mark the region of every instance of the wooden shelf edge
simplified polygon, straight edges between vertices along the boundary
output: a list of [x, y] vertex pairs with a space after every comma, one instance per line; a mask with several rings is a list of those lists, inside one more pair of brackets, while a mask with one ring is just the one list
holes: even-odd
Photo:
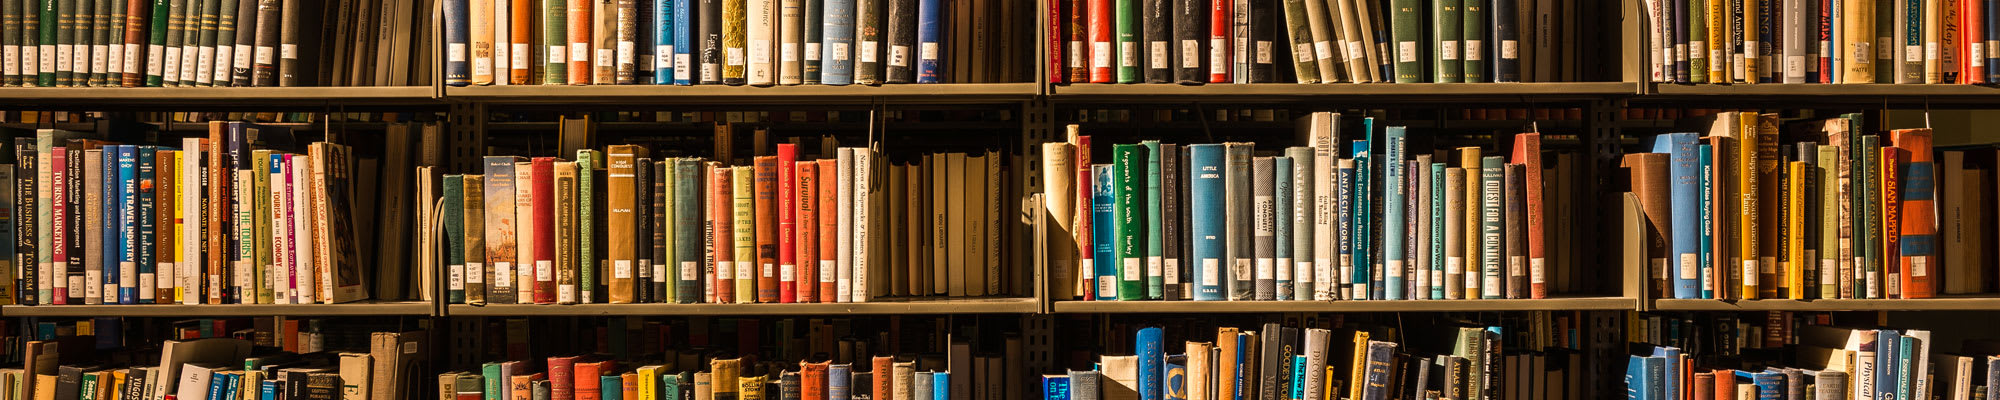
[[683, 304], [661, 303], [633, 304], [497, 304], [479, 305], [453, 304], [446, 307], [446, 314], [452, 316], [543, 316], [652, 315], [709, 315], [713, 316], [736, 315], [871, 315], [898, 314], [1032, 314], [1038, 311], [1036, 299], [1029, 297], [925, 300], [895, 300], [861, 303], [766, 303], [744, 304]]
[[1925, 299], [1833, 299], [1801, 300], [1779, 299], [1729, 301], [1706, 299], [1655, 299], [1653, 309], [1661, 311], [1940, 311], [1963, 310], [2000, 310], [2000, 297], [1949, 297]]
[[1053, 304], [1054, 313], [1204, 313], [1227, 312], [1467, 312], [1514, 311], [1605, 310], [1631, 310], [1638, 305], [1637, 299], [1625, 297], [1579, 297], [1577, 298], [1518, 299], [1353, 301], [1058, 301]]
[[244, 317], [267, 316], [429, 316], [434, 313], [431, 302], [415, 301], [399, 301], [395, 302], [368, 302], [333, 304], [254, 304], [194, 305], [172, 304], [120, 305], [46, 305], [30, 306], [14, 305], [0, 306], [0, 317]]
[[1051, 86], [1049, 98], [1058, 102], [1134, 102], [1167, 103], [1205, 101], [1261, 101], [1340, 100], [1344, 98], [1369, 102], [1452, 102], [1470, 99], [1488, 99], [1501, 102], [1520, 102], [1631, 96], [1638, 93], [1636, 84], [1625, 82], [1553, 82], [1549, 83], [1429, 83], [1407, 84], [1377, 83], [1295, 84], [1291, 83], [1182, 85], [1170, 84], [1072, 84]]
[[672, 85], [605, 85], [583, 86], [538, 85], [446, 87], [444, 91], [446, 99], [506, 105], [519, 104], [857, 104], [891, 103], [948, 104], [1006, 103], [1032, 100], [1040, 95], [1038, 83], [973, 83], [969, 84], [897, 84], [874, 86], [858, 85], [836, 86], [814, 85], [760, 87], [711, 85], [686, 86]]

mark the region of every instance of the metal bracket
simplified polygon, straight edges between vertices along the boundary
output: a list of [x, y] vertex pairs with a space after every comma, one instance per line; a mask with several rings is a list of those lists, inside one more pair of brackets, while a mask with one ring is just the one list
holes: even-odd
[[449, 140], [450, 147], [447, 156], [448, 172], [457, 172], [478, 171], [484, 149], [485, 129], [487, 118], [487, 108], [485, 103], [477, 102], [455, 102], [450, 105], [447, 118], [448, 126], [451, 134]]
[[[1591, 157], [1582, 172], [1586, 181], [1582, 193], [1598, 195], [1609, 204], [1618, 204], [1613, 197], [1603, 195], [1615, 187], [1612, 177], [1621, 154], [1622, 133], [1620, 125], [1626, 105], [1624, 99], [1600, 99], [1589, 102], [1586, 106], [1585, 132], [1580, 139]], [[1583, 257], [1572, 265], [1608, 265], [1616, 261], [1616, 248], [1599, 247], [1584, 250]], [[1577, 216], [1575, 227], [1592, 227], [1587, 229], [1601, 229], [1607, 225], [1599, 222], [1616, 222], [1599, 220], [1604, 216], [1597, 212], [1585, 212]], [[1575, 277], [1578, 282], [1600, 285], [1606, 285], [1597, 268], [1582, 268], [1582, 275]], [[1616, 290], [1615, 287], [1586, 287], [1576, 288], [1588, 292], [1593, 291]], [[1611, 232], [1597, 232], [1602, 235]], [[1637, 277], [1624, 277], [1631, 280]]]

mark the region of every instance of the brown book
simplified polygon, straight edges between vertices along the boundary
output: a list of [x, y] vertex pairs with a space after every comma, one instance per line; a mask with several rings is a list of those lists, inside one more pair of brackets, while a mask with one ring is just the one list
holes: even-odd
[[837, 220], [837, 180], [832, 178], [836, 173], [838, 167], [835, 159], [822, 159], [816, 161], [820, 173], [818, 200], [820, 200], [818, 221], [819, 245], [819, 281], [818, 300], [822, 303], [836, 302], [837, 286], [837, 277], [834, 268], [838, 256], [837, 241], [840, 227]]
[[638, 240], [642, 240], [623, 233], [636, 232], [639, 211], [635, 208], [638, 201], [637, 196], [635, 160], [646, 155], [646, 149], [635, 145], [612, 145], [607, 148], [606, 198], [608, 235], [606, 245], [611, 268], [608, 272], [609, 302], [614, 304], [633, 303], [636, 297], [635, 274]]
[[1503, 168], [1504, 193], [1505, 227], [1504, 251], [1507, 274], [1506, 297], [1510, 299], [1522, 299], [1529, 298], [1529, 278], [1527, 230], [1530, 224], [1524, 217], [1526, 213], [1526, 173], [1524, 164], [1506, 164]]
[[140, 287], [139, 290], [155, 290], [154, 302], [164, 304], [173, 303], [174, 280], [179, 276], [171, 255], [173, 251], [179, 248], [176, 236], [179, 233], [173, 222], [179, 217], [180, 210], [176, 207], [175, 189], [179, 183], [179, 162], [177, 158], [182, 152], [170, 150], [163, 150], [156, 153], [155, 205], [156, 249], [160, 249], [156, 256], [159, 266], [156, 270], [156, 283], [154, 288]]
[[778, 242], [777, 237], [777, 160], [776, 156], [756, 156], [754, 160], [754, 190], [756, 265], [756, 298], [759, 303], [776, 303], [779, 299], [779, 283], [777, 267]]
[[[1217, 360], [1237, 360], [1239, 349], [1237, 343], [1240, 329], [1232, 327], [1222, 327], [1217, 329], [1215, 344], [1218, 350]], [[1240, 396], [1236, 394], [1237, 387], [1231, 382], [1219, 379], [1215, 391], [1217, 399], [1232, 399], [1245, 396]], [[1214, 377], [1237, 377], [1239, 365], [1247, 365], [1251, 363], [1219, 362]]]
[[1759, 277], [1758, 291], [1761, 298], [1771, 299], [1779, 297], [1778, 286], [1779, 280], [1778, 267], [1780, 240], [1784, 186], [1780, 184], [1784, 175], [1784, 164], [1779, 153], [1780, 133], [1778, 129], [1778, 115], [1770, 113], [1757, 114], [1754, 128], [1758, 137], [1755, 147], [1747, 150], [1754, 150], [1755, 156], [1756, 174], [1761, 183], [1757, 185], [1759, 227], [1756, 231], [1760, 237], [1758, 241]]
[[880, 397], [885, 398], [894, 393], [894, 388], [896, 381], [894, 356], [876, 356], [871, 358], [871, 363], [873, 376], [871, 392]]
[[1730, 263], [1734, 240], [1732, 220], [1736, 214], [1733, 202], [1726, 199], [1734, 199], [1733, 169], [1735, 164], [1729, 161], [1732, 154], [1733, 138], [1721, 136], [1710, 136], [1704, 139], [1711, 147], [1710, 195], [1712, 200], [1710, 207], [1712, 236], [1710, 240], [1713, 254], [1710, 258], [1713, 271], [1709, 288], [1717, 299], [1730, 299], [1731, 288], [1738, 288], [1732, 283], [1741, 275], [1728, 273], [1740, 269], [1741, 261]]
[[464, 243], [464, 286], [466, 304], [481, 305], [486, 304], [486, 264], [484, 210], [485, 199], [484, 192], [484, 175], [468, 174], [463, 177], [463, 201], [459, 206], [463, 209]]
[[1669, 233], [1670, 207], [1670, 193], [1668, 185], [1668, 155], [1661, 153], [1636, 153], [1624, 155], [1620, 166], [1629, 169], [1631, 190], [1638, 199], [1650, 229], [1645, 241], [1648, 270], [1644, 271], [1652, 281], [1651, 289], [1655, 294], [1668, 293], [1665, 277], [1666, 269], [1666, 250], [1665, 235]]
[[[231, 172], [225, 164], [223, 144], [228, 142], [229, 122], [211, 120], [206, 152], [209, 156], [207, 161], [208, 191], [206, 199], [208, 210], [205, 223], [207, 240], [204, 250], [207, 282], [222, 282], [224, 277], [233, 276], [224, 270], [226, 261], [230, 261], [227, 243], [233, 229], [227, 229], [234, 213], [230, 208], [231, 202], [226, 200], [233, 193]], [[222, 289], [210, 286], [204, 295], [208, 304], [222, 304]]]

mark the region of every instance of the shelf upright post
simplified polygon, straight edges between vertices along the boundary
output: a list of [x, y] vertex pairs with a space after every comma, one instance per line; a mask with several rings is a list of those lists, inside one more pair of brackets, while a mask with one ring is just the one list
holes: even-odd
[[487, 121], [487, 103], [474, 101], [451, 102], [447, 120], [450, 133], [450, 151], [446, 158], [449, 166], [447, 173], [462, 173], [480, 170], [480, 164], [484, 149], [485, 126]]

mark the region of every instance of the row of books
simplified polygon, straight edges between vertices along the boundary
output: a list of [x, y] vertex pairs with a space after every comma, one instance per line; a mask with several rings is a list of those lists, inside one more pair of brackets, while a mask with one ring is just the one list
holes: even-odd
[[775, 154], [756, 155], [741, 167], [694, 157], [650, 157], [647, 147], [615, 144], [603, 150], [579, 150], [574, 162], [551, 157], [486, 156], [483, 175], [443, 175], [439, 208], [426, 208], [424, 218], [441, 217], [450, 303], [738, 303], [865, 302], [880, 296], [978, 296], [1019, 294], [1013, 234], [1020, 232], [1002, 214], [1007, 175], [1001, 153], [936, 153], [897, 162], [884, 161], [874, 150], [859, 147], [823, 148], [822, 159], [802, 159], [799, 145], [779, 142]]
[[[80, 132], [45, 129], [13, 138], [3, 172], [7, 188], [0, 204], [6, 212], [0, 226], [9, 239], [1, 249], [10, 265], [0, 272], [8, 283], [0, 293], [0, 304], [95, 304], [336, 303], [371, 298], [402, 299], [406, 284], [370, 292], [375, 283], [408, 280], [409, 270], [396, 254], [409, 246], [393, 244], [408, 236], [398, 218], [407, 208], [409, 175], [379, 171], [409, 170], [413, 149], [391, 144], [389, 162], [356, 156], [349, 146], [324, 141], [298, 145], [290, 128], [218, 121], [209, 123], [208, 136], [152, 141], [139, 131]], [[386, 143], [408, 138], [408, 129], [390, 129]], [[387, 234], [382, 246], [373, 246], [377, 228]]]
[[[1656, 342], [1636, 342], [1626, 364], [1624, 377], [1628, 398], [1655, 399], [1689, 398], [1698, 399], [1773, 398], [1860, 399], [1911, 398], [1969, 400], [1992, 394], [2000, 379], [1990, 373], [2000, 362], [1991, 339], [1967, 339], [1952, 351], [1937, 350], [1951, 347], [1934, 341], [1930, 330], [1869, 327], [1851, 328], [1823, 319], [1807, 318], [1790, 330], [1763, 337], [1767, 344], [1782, 344], [1759, 354], [1714, 354], [1710, 351]], [[1688, 345], [1714, 340], [1681, 340]], [[1773, 314], [1774, 319], [1789, 317]], [[1708, 332], [1693, 332], [1694, 337]]]
[[1053, 83], [1281, 83], [1289, 73], [1296, 83], [1380, 82], [1419, 83], [1581, 81], [1583, 21], [1595, 21], [1608, 9], [1591, 2], [1506, 0], [1436, 1], [1400, 0], [1170, 1], [1162, 0], [1071, 0], [1049, 2], [1050, 78]]
[[[1284, 399], [1589, 398], [1583, 353], [1572, 348], [1514, 348], [1521, 343], [1503, 339], [1502, 326], [1448, 325], [1436, 332], [1440, 337], [1413, 338], [1398, 336], [1395, 329], [1358, 326], [1330, 329], [1312, 325], [1298, 326], [1267, 322], [1257, 330], [1225, 326], [1214, 328], [1212, 340], [1202, 332], [1189, 331], [1183, 343], [1176, 331], [1150, 326], [1137, 329], [1129, 348], [1109, 349], [1093, 358], [1091, 368], [1042, 376], [1042, 398], [1051, 399], [1163, 398], [1168, 399], [1249, 398]], [[1433, 353], [1430, 344], [1440, 344]]]
[[518, 361], [485, 364], [481, 371], [451, 372], [438, 375], [439, 400], [460, 400], [469, 398], [628, 399], [789, 399], [868, 398], [877, 395], [887, 398], [922, 399], [1017, 399], [1021, 388], [1004, 383], [1005, 376], [1019, 373], [1005, 370], [999, 357], [982, 357], [970, 364], [971, 370], [950, 371], [937, 359], [901, 359], [891, 356], [873, 357], [873, 365], [857, 370], [856, 364], [803, 361], [795, 363], [761, 362], [740, 358], [708, 359], [704, 365], [696, 354], [682, 353], [677, 363], [622, 367], [618, 361], [574, 356], [549, 358], [541, 371], [531, 372]]
[[1429, 151], [1413, 150], [1406, 128], [1386, 127], [1378, 139], [1372, 118], [1362, 120], [1361, 139], [1351, 141], [1346, 158], [1336, 148], [1340, 114], [1323, 112], [1309, 115], [1307, 146], [1295, 146], [1270, 156], [1253, 156], [1254, 143], [1175, 145], [1154, 141], [1113, 145], [1111, 163], [1092, 163], [1091, 138], [1072, 126], [1068, 142], [1043, 144], [1044, 171], [1075, 171], [1044, 174], [1045, 205], [1057, 227], [1050, 235], [1052, 251], [1052, 275], [1065, 278], [1054, 297], [1105, 300], [1375, 300], [1545, 298], [1565, 252], [1551, 247], [1550, 235], [1568, 235], [1568, 229], [1550, 230], [1569, 214], [1567, 203], [1549, 204], [1572, 196], [1546, 194], [1567, 180], [1565, 169], [1545, 164], [1539, 132], [1515, 134], [1510, 156], [1486, 156], [1479, 146]]
[[1031, 7], [1002, 1], [944, 2], [933, 0], [649, 0], [622, 2], [498, 0], [448, 0], [444, 2], [445, 82], [450, 85], [586, 85], [595, 84], [754, 85], [825, 85], [1018, 81], [1027, 68], [1020, 60], [1029, 42], [1024, 30], [1011, 27], [1032, 19]]
[[0, 368], [0, 399], [125, 399], [138, 400], [181, 399], [383, 399], [412, 398], [430, 393], [420, 377], [427, 373], [429, 352], [425, 330], [405, 331], [369, 323], [343, 328], [322, 319], [300, 320], [277, 316], [249, 319], [176, 321], [170, 328], [171, 338], [143, 339], [138, 331], [155, 328], [108, 318], [63, 322], [39, 322], [31, 339], [25, 343], [19, 368]]
[[148, 2], [135, 0], [27, 0], [0, 9], [0, 48], [7, 55], [0, 67], [0, 86], [70, 87], [347, 86], [425, 85], [429, 83], [418, 59], [425, 59], [429, 30], [412, 28], [426, 22], [414, 2], [364, 1], [356, 3], [304, 0], [193, 0]]
[[2000, 55], [1990, 51], [2000, 39], [2000, 11], [1984, 0], [1860, 0], [1777, 2], [1738, 2], [1715, 0], [1650, 0], [1643, 2], [1645, 67], [1650, 81], [1678, 83], [1818, 83], [1985, 84], [2000, 79]]
[[1858, 113], [1802, 122], [1782, 137], [1777, 115], [1729, 111], [1712, 116], [1707, 134], [1673, 133], [1652, 137], [1649, 152], [1626, 154], [1623, 160], [1650, 231], [1645, 244], [1653, 291], [1662, 297], [1735, 299], [1934, 298], [1939, 284], [1938, 190], [1931, 129], [1898, 129], [1884, 135], [1868, 134]]

